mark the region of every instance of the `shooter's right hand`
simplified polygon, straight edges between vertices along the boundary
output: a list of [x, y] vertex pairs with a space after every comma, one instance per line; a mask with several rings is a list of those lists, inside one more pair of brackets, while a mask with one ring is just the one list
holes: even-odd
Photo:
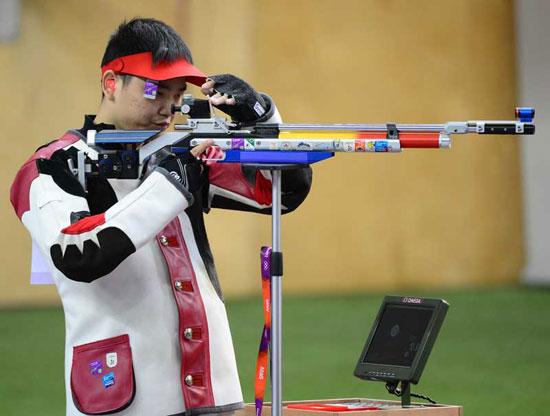
[[207, 180], [207, 173], [202, 161], [198, 160], [193, 154], [188, 152], [180, 154], [170, 154], [159, 163], [156, 169], [173, 181], [177, 183], [185, 197], [188, 199], [189, 205], [193, 204], [195, 199], [193, 195], [200, 190]]

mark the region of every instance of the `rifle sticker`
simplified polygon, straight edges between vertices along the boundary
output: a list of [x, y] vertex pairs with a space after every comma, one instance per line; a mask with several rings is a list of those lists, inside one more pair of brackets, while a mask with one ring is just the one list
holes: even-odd
[[363, 139], [355, 139], [355, 151], [358, 152], [363, 152], [366, 150], [365, 145], [365, 140]]
[[314, 150], [321, 151], [334, 151], [335, 147], [334, 142], [333, 140], [323, 140], [315, 142], [312, 143], [313, 147]]
[[384, 140], [376, 140], [375, 143], [374, 148], [375, 146], [375, 152], [388, 152], [389, 150], [388, 141]]
[[258, 146], [262, 149], [273, 150], [279, 150], [280, 148], [280, 143], [276, 140], [266, 140], [268, 141], [256, 140], [257, 146]]
[[291, 141], [285, 140], [286, 141], [281, 141], [281, 150], [286, 150], [284, 151], [292, 150], [292, 145]]
[[339, 142], [340, 147], [342, 151], [347, 152], [353, 152], [355, 148], [355, 140], [353, 139], [342, 139], [334, 142]]
[[269, 141], [269, 142], [268, 146], [269, 150], [279, 150], [280, 148], [280, 143], [279, 143], [276, 141]]
[[244, 149], [245, 144], [244, 143], [244, 139], [242, 138], [233, 138], [231, 142], [231, 149], [236, 150], [240, 150]]
[[303, 141], [299, 142], [298, 141], [297, 147], [296, 145], [297, 150], [306, 150], [304, 151], [312, 150], [313, 147], [311, 143]]

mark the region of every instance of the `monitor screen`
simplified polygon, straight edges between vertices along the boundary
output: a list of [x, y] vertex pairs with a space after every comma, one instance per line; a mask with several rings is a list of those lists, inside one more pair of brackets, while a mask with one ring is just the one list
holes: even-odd
[[359, 359], [354, 373], [357, 377], [369, 380], [390, 381], [409, 381], [416, 384], [420, 377], [444, 319], [449, 304], [442, 299], [433, 299], [405, 296], [386, 296], [381, 305]]
[[403, 305], [387, 304], [384, 310], [378, 326], [375, 331], [374, 335], [363, 361], [369, 363], [393, 365], [410, 367], [419, 348], [426, 329], [432, 317], [434, 308]]

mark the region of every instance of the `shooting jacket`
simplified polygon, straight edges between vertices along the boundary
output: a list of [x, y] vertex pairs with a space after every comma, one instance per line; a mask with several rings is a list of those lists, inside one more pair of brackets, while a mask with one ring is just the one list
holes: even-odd
[[[210, 167], [202, 190], [194, 195], [195, 202], [190, 206], [184, 189], [163, 169], [157, 168], [143, 180], [90, 179], [85, 192], [69, 165], [75, 165], [78, 150], [95, 151], [86, 144], [83, 130], [70, 130], [58, 139], [38, 149], [25, 163], [17, 174], [11, 189], [11, 200], [17, 214], [46, 258], [63, 304], [66, 324], [65, 369], [67, 415], [114, 413], [118, 415], [189, 415], [236, 410], [242, 406], [242, 396], [226, 312], [204, 225], [203, 214], [213, 207], [270, 213], [271, 195], [271, 179], [261, 172], [234, 164], [216, 164]], [[311, 184], [311, 169], [306, 168], [283, 172], [283, 212], [291, 212], [305, 199]]]

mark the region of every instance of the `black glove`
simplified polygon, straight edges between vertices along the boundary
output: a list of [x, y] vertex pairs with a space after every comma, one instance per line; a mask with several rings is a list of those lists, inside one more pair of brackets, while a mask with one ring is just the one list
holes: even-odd
[[[205, 182], [207, 172], [201, 161], [198, 160], [188, 152], [176, 155], [173, 153], [162, 159], [158, 166], [166, 170], [169, 174], [172, 177], [184, 187], [190, 194], [194, 194], [199, 191]], [[190, 200], [190, 205], [193, 203]]]
[[245, 123], [256, 122], [263, 119], [270, 109], [270, 102], [267, 100], [245, 81], [231, 74], [212, 75], [208, 78], [215, 82], [214, 88], [214, 93], [226, 94], [235, 99], [235, 105], [229, 105], [223, 104], [216, 107], [230, 116], [235, 121]]

